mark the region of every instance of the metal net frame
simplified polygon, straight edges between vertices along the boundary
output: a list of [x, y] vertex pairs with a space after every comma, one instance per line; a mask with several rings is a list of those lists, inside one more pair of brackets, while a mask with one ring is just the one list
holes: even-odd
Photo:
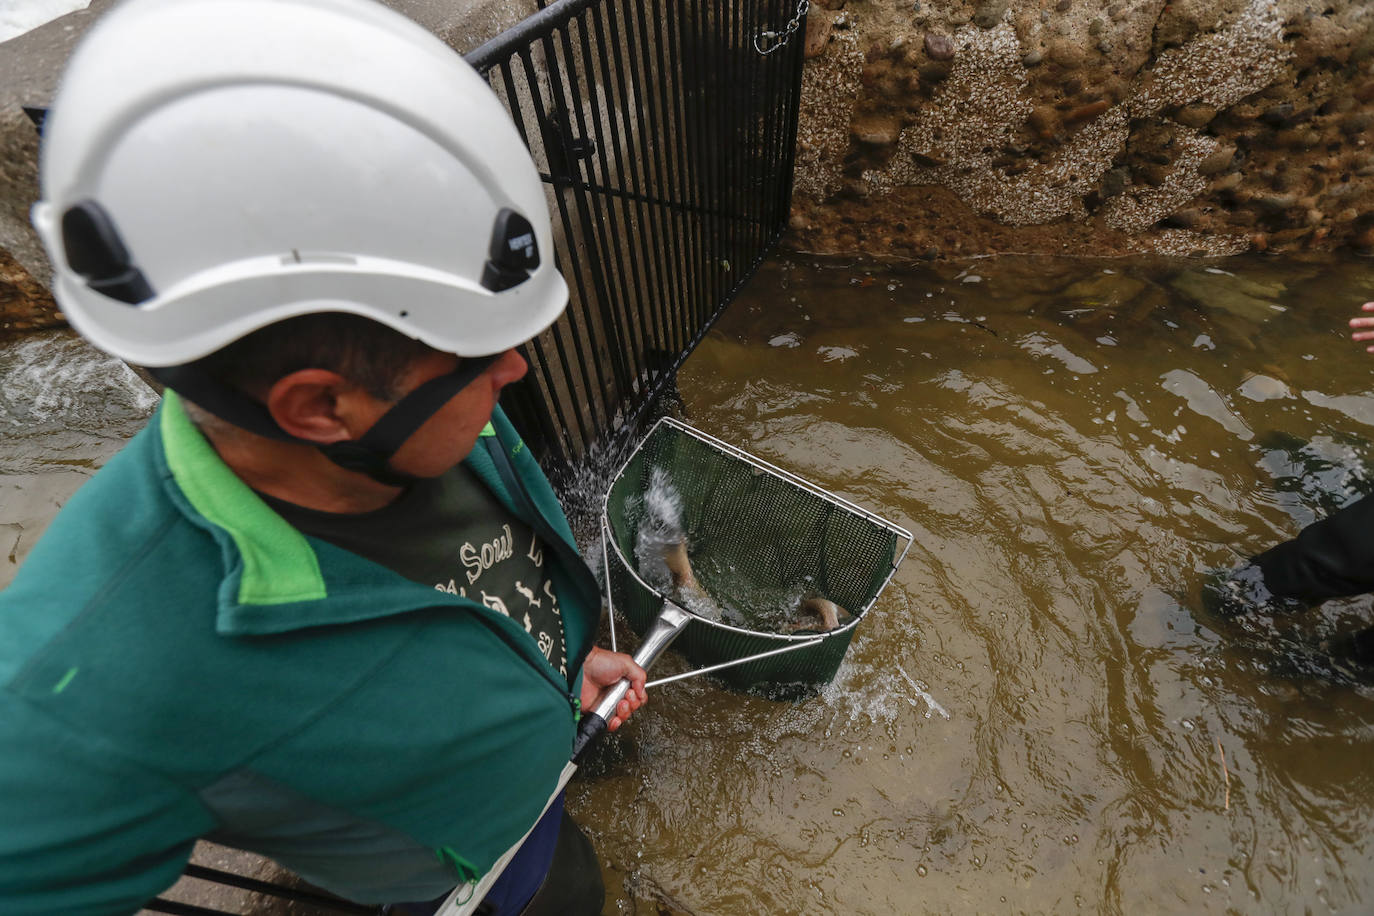
[[[642, 636], [668, 600], [694, 616], [673, 647], [699, 669], [653, 682], [657, 683], [711, 672], [736, 687], [824, 683], [832, 679], [862, 617], [872, 608], [905, 556], [913, 540], [910, 532], [797, 476], [674, 419], [658, 420], [616, 475], [607, 493], [601, 523], [614, 638], [614, 617], [619, 611]], [[650, 514], [646, 496], [657, 474], [680, 496], [680, 523], [694, 571], [705, 591], [737, 612], [735, 623], [702, 615], [666, 588], [655, 584], [637, 550], [640, 529]], [[834, 630], [786, 632], [774, 630], [776, 617], [760, 605], [804, 594], [832, 601], [849, 615]]]

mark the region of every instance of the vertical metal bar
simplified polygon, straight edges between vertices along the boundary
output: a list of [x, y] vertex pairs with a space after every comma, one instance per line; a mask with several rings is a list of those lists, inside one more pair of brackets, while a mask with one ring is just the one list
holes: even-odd
[[[572, 402], [571, 414], [574, 424], [569, 423], [560, 389], [551, 372], [550, 360], [542, 339], [538, 336], [530, 344], [527, 358], [532, 355], [536, 358], [538, 371], [542, 380], [542, 396], [555, 406], [560, 428], [546, 432], [546, 441], [550, 448], [555, 448], [561, 460], [568, 463], [574, 457], [569, 448], [569, 440], [575, 429], [580, 441], [587, 441], [594, 435], [585, 422], [576, 400]], [[577, 361], [570, 360], [564, 338], [564, 326], [568, 328], [573, 337], [573, 345], [577, 346], [577, 312], [571, 309], [543, 335], [553, 340], [563, 380], [570, 390], [575, 387], [572, 365], [577, 365], [585, 375], [586, 367], [579, 349]], [[541, 134], [531, 134], [524, 120], [519, 94], [514, 81], [513, 60], [508, 57], [501, 68], [508, 104], [518, 129], [530, 146], [536, 137], [542, 150], [545, 141]], [[526, 86], [531, 95], [531, 104], [537, 108], [538, 84], [527, 81]], [[555, 264], [561, 271], [567, 259], [555, 252]], [[558, 206], [561, 214], [561, 202]]]
[[681, 234], [685, 241], [679, 256], [683, 282], [689, 293], [682, 317], [685, 336], [691, 340], [699, 300], [707, 295], [702, 267], [705, 256], [703, 227], [700, 220], [696, 190], [690, 176], [689, 149], [689, 128], [683, 115], [684, 53], [681, 46], [681, 16], [677, 14], [680, 4], [674, 0], [658, 0], [660, 13], [653, 20], [658, 43], [662, 95], [667, 129], [660, 139], [669, 155], [669, 176], [675, 199], [681, 202]]
[[[563, 229], [566, 253], [560, 266], [566, 279], [571, 273], [575, 286], [579, 308], [575, 314], [564, 313], [572, 332], [576, 358], [572, 364], [579, 369], [585, 397], [578, 399], [575, 389], [572, 394], [581, 434], [579, 446], [582, 450], [590, 445], [601, 426], [596, 420], [594, 406], [605, 386], [600, 359], [588, 358], [583, 345], [584, 338], [590, 343], [591, 329], [578, 326], [587, 323], [586, 313], [593, 307], [594, 299], [587, 289], [581, 264], [576, 253], [576, 235], [566, 200], [566, 181], [563, 176], [551, 175], [560, 219]], [[552, 171], [554, 152], [548, 150], [547, 124], [550, 116], [545, 107], [528, 45], [518, 52], [537, 121], [541, 128], [541, 142], [545, 144]], [[575, 386], [575, 377], [564, 361], [565, 375], [571, 385]], [[546, 61], [550, 70], [556, 69], [556, 59], [546, 53]], [[581, 419], [585, 412], [591, 428], [585, 432]], [[561, 142], [561, 137], [555, 137], [553, 142]], [[597, 384], [591, 380], [594, 372]], [[560, 345], [560, 356], [564, 355]]]
[[[615, 18], [616, 3], [601, 6], [602, 17], [596, 20], [598, 42], [609, 51], [601, 56], [602, 84], [611, 103], [608, 108], [611, 114], [610, 128], [615, 143], [617, 167], [622, 186], [629, 185], [638, 196], [643, 194], [639, 163], [632, 140], [636, 131], [631, 116], [634, 106], [625, 77], [621, 40]], [[643, 270], [642, 280], [636, 273], [636, 286], [639, 292], [636, 310], [643, 337], [639, 344], [646, 373], [654, 370], [652, 351], [665, 349], [657, 302], [661, 302], [661, 276], [655, 272], [657, 248], [650, 221], [646, 217], [648, 205], [622, 197], [622, 208], [626, 216], [627, 234], [633, 241], [632, 261], [637, 271]]]
[[[522, 421], [521, 428], [528, 438], [532, 423], [539, 428], [538, 444], [544, 453], [541, 457], [551, 457], [561, 463], [568, 463], [573, 457], [569, 452], [567, 439], [572, 426], [564, 409], [564, 399], [557, 395], [558, 389], [550, 370], [549, 360], [542, 337], [551, 337], [560, 355], [560, 366], [568, 366], [562, 339], [563, 335], [559, 322], [547, 331], [527, 343], [523, 349], [532, 373], [542, 380], [542, 384], [528, 377], [510, 389], [502, 398], [517, 405], [515, 413]], [[508, 57], [496, 66], [507, 106], [518, 131], [528, 148], [535, 149], [535, 139], [526, 126], [518, 91], [514, 83], [512, 60]], [[580, 424], [580, 417], [573, 417]]]
[[[614, 58], [627, 109], [634, 108], [633, 135], [637, 142], [637, 153], [630, 151], [636, 190], [647, 199], [659, 196], [660, 188], [655, 187], [653, 181], [655, 166], [650, 149], [656, 157], [659, 143], [649, 143], [649, 134], [655, 123], [652, 96], [641, 74], [641, 58], [646, 51], [636, 46], [633, 25], [627, 20], [622, 32], [616, 13], [623, 6], [614, 4], [609, 17], [609, 32], [616, 47], [624, 46], [626, 53]], [[676, 288], [667, 264], [663, 218], [665, 211], [662, 203], [644, 203], [640, 210], [646, 228], [654, 281], [647, 306], [652, 310], [659, 353], [655, 358], [655, 371], [664, 371], [663, 354], [676, 350], [680, 344], [672, 336], [671, 319]], [[626, 63], [629, 71], [628, 82], [625, 75]], [[627, 94], [633, 91], [633, 104]]]
[[[643, 334], [637, 326], [633, 309], [634, 304], [643, 299], [638, 258], [627, 256], [627, 243], [631, 237], [625, 197], [620, 195], [594, 195], [607, 237], [604, 249], [614, 261], [614, 272], [620, 295], [611, 308], [618, 320], [615, 337], [610, 345], [626, 358], [630, 374], [624, 396], [632, 396], [641, 389], [645, 376]], [[620, 169], [612, 172], [606, 133], [611, 133], [610, 143], [618, 156], [618, 134], [614, 110], [609, 105], [604, 113], [598, 101], [599, 95], [594, 58], [599, 57], [603, 72], [605, 65], [605, 45], [594, 10], [577, 20], [583, 65], [580, 71], [586, 83], [585, 97], [596, 143], [596, 160], [600, 166], [602, 186], [609, 189], [622, 184]], [[589, 35], [588, 19], [597, 31], [599, 55], [594, 55]], [[608, 78], [600, 82], [602, 91], [609, 92], [610, 82]]]
[[[799, 126], [799, 107], [804, 61], [804, 40], [788, 49], [789, 65], [782, 71], [787, 74], [788, 104], [785, 110], [784, 127], [779, 148], [782, 157], [776, 161], [774, 174], [779, 179], [776, 198], [777, 226], [769, 241], [769, 245], [773, 244], [780, 235], [788, 219], [793, 190], [797, 135]], [[805, 35], [806, 16], [802, 18], [799, 34]]]
[[691, 8], [695, 0], [682, 0], [671, 4], [673, 10], [665, 21], [672, 36], [672, 46], [676, 59], [672, 67], [675, 135], [678, 140], [678, 175], [684, 199], [688, 203], [691, 229], [694, 234], [695, 245], [689, 267], [698, 286], [688, 313], [688, 329], [697, 326], [702, 299], [710, 297], [708, 266], [710, 239], [704, 215], [703, 199], [696, 173], [697, 151], [704, 135], [700, 126], [691, 122], [690, 84], [692, 79], [689, 43], [691, 39]]
[[664, 26], [669, 17], [662, 6], [663, 0], [651, 0], [653, 29], [652, 37], [648, 34], [645, 11], [636, 7], [638, 27], [646, 48], [652, 43], [655, 55], [654, 80], [658, 98], [654, 151], [660, 167], [660, 193], [674, 205], [667, 214], [670, 228], [676, 228], [676, 244], [670, 249], [676, 284], [681, 293], [676, 319], [678, 350], [686, 347], [691, 338], [690, 327], [691, 305], [696, 296], [696, 279], [691, 267], [692, 253], [696, 250], [697, 242], [688, 210], [689, 201], [682, 189], [679, 161], [675, 158], [681, 138], [680, 122], [673, 117], [669, 80], [676, 82], [676, 61]]
[[[767, 132], [773, 104], [771, 93], [774, 88], [771, 78], [777, 67], [764, 57], [751, 70], [752, 97], [756, 100], [749, 113], [749, 146], [752, 168], [751, 172], [747, 236], [751, 252], [755, 257], [761, 249], [766, 220], [765, 186], [768, 180], [768, 161]], [[750, 4], [745, 36], [745, 53], [757, 55], [751, 38], [763, 29], [772, 3], [755, 2]]]
[[[757, 252], [763, 249], [768, 220], [766, 185], [769, 179], [771, 152], [769, 131], [774, 121], [772, 114], [776, 89], [774, 77], [778, 69], [777, 64], [765, 57], [753, 68], [751, 82], [755, 90], [750, 96], [758, 100], [750, 113], [750, 147], [754, 165], [750, 186], [749, 238], [752, 251]], [[753, 48], [752, 37], [764, 29], [763, 23], [770, 22], [775, 0], [751, 2], [746, 31], [746, 53], [758, 54]]]
[[[752, 248], [756, 253], [765, 247], [764, 240], [768, 230], [770, 208], [767, 191], [771, 162], [771, 130], [774, 120], [776, 82], [774, 77], [780, 67], [769, 56], [762, 59], [754, 71], [755, 96], [760, 101], [750, 113], [750, 146], [754, 159], [754, 169], [751, 178], [750, 240]], [[752, 36], [767, 28], [775, 14], [776, 0], [762, 0], [752, 5], [753, 16], [749, 22], [748, 35]], [[752, 51], [752, 39], [749, 46]]]
[[709, 280], [709, 298], [701, 303], [696, 319], [698, 328], [705, 321], [723, 292], [720, 206], [715, 153], [719, 149], [720, 139], [715, 120], [704, 111], [705, 76], [711, 63], [706, 58], [707, 37], [711, 35], [709, 3], [704, 0], [691, 0], [690, 5], [694, 13], [693, 22], [695, 29], [692, 61], [695, 71], [689, 84], [692, 95], [689, 110], [692, 120], [688, 126], [699, 138], [695, 165], [703, 203], [707, 210], [707, 223], [710, 242], [708, 250], [707, 276]]
[[722, 43], [726, 59], [725, 67], [731, 75], [725, 86], [731, 95], [730, 111], [721, 118], [721, 132], [726, 137], [727, 155], [723, 163], [723, 184], [730, 203], [727, 224], [727, 258], [729, 268], [725, 274], [727, 291], [736, 287], [736, 278], [745, 272], [747, 251], [745, 247], [750, 173], [750, 151], [747, 145], [750, 112], [757, 103], [750, 91], [749, 78], [753, 68], [744, 56], [742, 36], [744, 24], [740, 0], [729, 0], [729, 12], [722, 26], [725, 31], [725, 39]]
[[[760, 114], [762, 121], [761, 156], [766, 178], [773, 175], [779, 151], [778, 141], [782, 133], [776, 114], [784, 110], [777, 96], [783, 73], [787, 70], [793, 43], [804, 45], [804, 30], [799, 30], [789, 43], [789, 47], [775, 56], [780, 59], [768, 61], [765, 79], [765, 92], [770, 104]], [[759, 185], [759, 200], [760, 204], [758, 241], [759, 247], [766, 247], [768, 235], [778, 218], [776, 203], [765, 182]], [[792, 0], [768, 0], [764, 14], [770, 28], [775, 28], [779, 17], [788, 16], [787, 4]], [[782, 220], [786, 221], [786, 214], [782, 214]], [[786, 98], [790, 98], [792, 93], [787, 93]]]
[[[621, 401], [630, 390], [630, 371], [622, 354], [613, 346], [602, 348], [608, 335], [614, 338], [618, 331], [607, 267], [613, 263], [613, 256], [598, 225], [599, 206], [583, 178], [580, 163], [569, 162], [572, 178], [570, 185], [573, 191], [582, 230], [582, 242], [590, 248], [587, 266], [592, 276], [597, 293], [593, 302], [600, 318], [599, 334], [594, 337], [598, 360], [604, 357], [610, 364], [615, 385], [611, 392], [604, 390], [597, 392], [597, 398], [604, 416], [605, 426], [609, 427], [615, 412], [612, 404]], [[583, 111], [572, 91], [577, 76], [567, 77], [560, 67], [549, 66], [549, 78], [553, 94], [563, 112], [570, 112], [576, 116], [576, 124], [570, 123], [565, 114], [558, 126], [565, 136], [575, 127], [577, 139], [585, 139], [587, 135]], [[557, 30], [563, 49], [562, 62], [570, 69], [574, 63], [568, 28]], [[552, 60], [558, 59], [552, 37], [545, 37], [544, 42], [547, 56]]]

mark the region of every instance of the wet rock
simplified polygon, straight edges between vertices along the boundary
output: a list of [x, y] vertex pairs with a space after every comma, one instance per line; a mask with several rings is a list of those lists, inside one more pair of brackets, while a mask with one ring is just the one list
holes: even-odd
[[816, 57], [823, 52], [830, 39], [834, 22], [834, 17], [828, 10], [815, 10], [808, 15], [804, 48], [804, 57], [808, 59]]
[[1275, 194], [1273, 195], [1260, 195], [1253, 200], [1253, 206], [1262, 213], [1273, 216], [1282, 214], [1294, 208], [1297, 203], [1296, 195], [1289, 194]]
[[1285, 103], [1266, 109], [1260, 116], [1261, 122], [1277, 128], [1290, 126], [1293, 122], [1293, 117], [1295, 113], [1295, 106], [1291, 103]]
[[1111, 107], [1111, 103], [1104, 99], [1081, 106], [1065, 114], [1064, 123], [1070, 125], [1076, 125], [1097, 118]]
[[[920, 253], [928, 241], [889, 228], [894, 222], [953, 219], [950, 238], [935, 239], [948, 257], [962, 239], [966, 252], [1083, 250], [1087, 253], [1202, 250], [1232, 253], [1252, 235], [1271, 250], [1298, 247], [1348, 248], [1368, 224], [1339, 214], [1374, 212], [1374, 144], [1364, 145], [1374, 133], [1374, 69], [1352, 57], [1357, 47], [1374, 47], [1374, 30], [1364, 28], [1366, 0], [1168, 0], [970, 0], [958, 3], [873, 0], [849, 4], [850, 31], [836, 31], [809, 69], [838, 63], [841, 43], [862, 59], [845, 78], [858, 87], [858, 99], [840, 112], [834, 103], [816, 107], [817, 129], [834, 131], [842, 138], [826, 181], [832, 192], [861, 172], [873, 191], [847, 217], [868, 242], [892, 235], [894, 249]], [[937, 190], [968, 211], [956, 215], [949, 208], [907, 209]], [[884, 70], [859, 49], [887, 48], [898, 38], [906, 41]], [[814, 233], [829, 218], [825, 198], [815, 198]], [[1302, 25], [1306, 37], [1284, 41], [1291, 21]]]
[[1352, 245], [1355, 250], [1362, 254], [1369, 254], [1374, 253], [1374, 225], [1369, 226], [1355, 234], [1352, 239]]
[[1216, 30], [1226, 9], [1226, 4], [1210, 0], [1175, 0], [1163, 6], [1154, 27], [1154, 43], [1157, 50], [1186, 45], [1204, 33]]
[[1219, 174], [1230, 168], [1235, 156], [1236, 148], [1229, 146], [1222, 146], [1202, 160], [1198, 166], [1198, 173], [1204, 176]]
[[1009, 0], [984, 0], [978, 7], [973, 16], [972, 20], [978, 27], [986, 30], [994, 28], [1002, 19], [1009, 5]]
[[1147, 284], [1144, 280], [1121, 274], [1097, 274], [1074, 282], [1064, 287], [1055, 297], [1060, 302], [1108, 308], [1118, 307], [1131, 301], [1145, 289]]
[[1339, 114], [1345, 114], [1355, 109], [1359, 103], [1349, 95], [1341, 94], [1329, 100], [1322, 105], [1319, 112], [1324, 115]]
[[925, 51], [931, 60], [940, 61], [949, 61], [955, 56], [955, 48], [953, 40], [947, 35], [937, 32], [927, 32], [923, 42]]
[[48, 290], [33, 278], [7, 251], [0, 249], [0, 332], [14, 332], [41, 329], [61, 326], [65, 322]]
[[1212, 190], [1220, 192], [1228, 192], [1240, 186], [1244, 180], [1244, 175], [1238, 171], [1234, 171], [1224, 175], [1216, 180], [1212, 186]]
[[1118, 195], [1131, 186], [1131, 174], [1129, 169], [1125, 167], [1117, 167], [1109, 170], [1105, 175], [1100, 186], [1100, 193], [1103, 198], [1110, 198]]
[[860, 143], [872, 146], [886, 146], [894, 144], [897, 140], [901, 130], [900, 121], [894, 118], [870, 117], [857, 118], [851, 125], [851, 135]]
[[1340, 126], [1341, 133], [1350, 136], [1364, 133], [1374, 126], [1374, 112], [1368, 111], [1358, 111], [1352, 113], [1343, 120]]
[[1083, 46], [1077, 41], [1066, 39], [1057, 39], [1050, 42], [1046, 48], [1046, 57], [1047, 61], [1065, 71], [1075, 70], [1083, 66], [1086, 56]]
[[1027, 117], [1027, 125], [1038, 135], [1042, 138], [1047, 139], [1052, 136], [1058, 128], [1060, 123], [1059, 112], [1051, 105], [1042, 105], [1035, 108]]
[[1192, 230], [1198, 228], [1203, 221], [1203, 214], [1197, 209], [1189, 208], [1174, 212], [1165, 218], [1161, 224], [1167, 227]]
[[1183, 271], [1170, 278], [1167, 285], [1207, 309], [1220, 309], [1236, 316], [1253, 321], [1267, 321], [1277, 314], [1275, 306], [1284, 286], [1276, 282], [1266, 283], [1242, 277], [1191, 271]]
[[950, 63], [946, 61], [930, 61], [920, 67], [918, 73], [920, 81], [925, 84], [934, 85], [943, 81], [950, 73]]
[[1311, 150], [1322, 143], [1322, 137], [1319, 131], [1311, 129], [1301, 129], [1299, 130], [1281, 130], [1276, 137], [1276, 143], [1282, 147], [1301, 150]]
[[1133, 175], [1142, 183], [1151, 187], [1158, 187], [1164, 184], [1172, 170], [1168, 164], [1151, 161], [1137, 163], [1133, 170]]
[[1174, 120], [1186, 126], [1193, 128], [1201, 128], [1211, 122], [1217, 115], [1217, 110], [1213, 105], [1199, 104], [1185, 105], [1174, 114]]

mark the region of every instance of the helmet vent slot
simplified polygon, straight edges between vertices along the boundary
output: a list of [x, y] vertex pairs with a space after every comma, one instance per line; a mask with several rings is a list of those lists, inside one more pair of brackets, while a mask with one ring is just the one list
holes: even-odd
[[71, 207], [63, 214], [61, 227], [63, 244], [68, 264], [73, 271], [85, 279], [92, 290], [122, 302], [136, 305], [154, 297], [154, 292], [144, 276], [134, 264], [108, 213], [97, 202], [87, 199]]

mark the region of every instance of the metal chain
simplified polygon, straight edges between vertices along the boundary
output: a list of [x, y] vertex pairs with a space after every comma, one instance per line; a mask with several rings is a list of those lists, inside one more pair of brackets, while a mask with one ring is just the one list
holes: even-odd
[[786, 46], [792, 36], [799, 28], [809, 9], [809, 0], [799, 0], [795, 14], [782, 31], [764, 31], [755, 36], [753, 40], [755, 50], [761, 55], [768, 55]]

